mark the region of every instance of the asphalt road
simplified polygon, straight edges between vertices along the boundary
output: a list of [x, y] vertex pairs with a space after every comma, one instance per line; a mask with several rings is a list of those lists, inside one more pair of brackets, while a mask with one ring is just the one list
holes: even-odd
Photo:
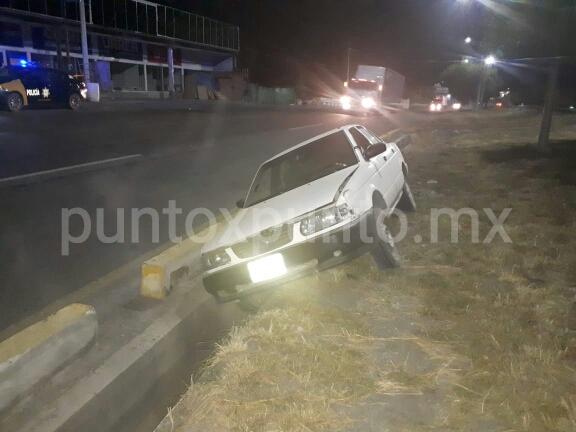
[[[87, 105], [77, 112], [57, 109], [24, 111], [14, 114], [0, 113], [0, 179], [80, 164], [133, 155], [141, 155], [137, 160], [125, 165], [110, 167], [105, 162], [96, 170], [68, 175], [27, 185], [0, 188], [0, 331], [51, 303], [168, 242], [168, 216], [161, 213], [171, 199], [184, 212], [177, 217], [177, 234], [184, 234], [184, 216], [193, 209], [202, 207], [215, 211], [219, 208], [232, 208], [237, 199], [243, 196], [259, 164], [280, 151], [323, 132], [346, 124], [359, 123], [379, 133], [409, 126], [427, 115], [412, 112], [362, 117], [323, 110], [294, 107], [273, 107], [212, 101], [112, 102]], [[91, 233], [84, 243], [71, 245], [68, 256], [62, 256], [62, 209], [85, 208], [91, 219]], [[151, 218], [142, 216], [138, 242], [132, 242], [131, 209], [155, 208], [160, 216], [159, 240], [152, 239]], [[107, 244], [99, 240], [97, 234], [97, 209], [103, 209], [104, 233], [110, 237], [117, 232], [117, 209], [125, 209], [124, 242]], [[78, 236], [84, 227], [80, 216], [71, 216], [69, 232]], [[199, 217], [195, 219], [196, 226], [206, 221]]]

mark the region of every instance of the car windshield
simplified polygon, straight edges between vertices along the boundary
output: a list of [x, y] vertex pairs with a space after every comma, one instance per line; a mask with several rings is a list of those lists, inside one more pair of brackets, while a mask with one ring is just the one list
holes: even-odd
[[248, 195], [245, 206], [248, 207], [264, 201], [351, 166], [356, 165], [358, 161], [351, 145], [343, 131], [339, 131], [319, 139], [272, 160], [263, 165], [258, 172]]
[[376, 82], [368, 81], [360, 81], [352, 80], [349, 84], [349, 88], [353, 90], [368, 91], [377, 91], [378, 89], [378, 85]]

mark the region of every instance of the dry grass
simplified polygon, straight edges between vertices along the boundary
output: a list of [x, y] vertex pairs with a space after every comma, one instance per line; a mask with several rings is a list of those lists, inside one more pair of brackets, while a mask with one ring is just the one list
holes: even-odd
[[[555, 142], [550, 152], [541, 155], [529, 144], [536, 140], [538, 123], [534, 117], [512, 115], [495, 123], [492, 119], [473, 116], [471, 130], [464, 133], [453, 133], [458, 126], [449, 121], [420, 128], [423, 144], [411, 153], [414, 189], [418, 190], [421, 211], [416, 217], [414, 235], [429, 226], [428, 208], [441, 207], [482, 209], [491, 206], [497, 216], [503, 208], [512, 208], [512, 212], [504, 225], [514, 244], [505, 244], [498, 237], [491, 244], [472, 244], [465, 234], [457, 244], [449, 244], [449, 224], [440, 225], [440, 244], [419, 245], [406, 241], [401, 245], [413, 268], [421, 266], [456, 266], [460, 271], [445, 272], [431, 271], [421, 274], [405, 271], [397, 287], [415, 289], [416, 295], [423, 300], [422, 313], [453, 324], [449, 330], [428, 333], [432, 340], [466, 342], [455, 345], [455, 349], [472, 360], [472, 370], [465, 374], [455, 390], [460, 399], [457, 409], [450, 413], [448, 425], [460, 430], [471, 415], [492, 416], [513, 430], [540, 431], [559, 431], [576, 430], [573, 401], [576, 394], [576, 373], [574, 341], [576, 320], [574, 274], [576, 231], [576, 189], [569, 179], [576, 166], [576, 133], [573, 116], [556, 119], [554, 138], [561, 137], [568, 142]], [[481, 224], [481, 239], [491, 225], [485, 216]], [[438, 186], [432, 188], [425, 183], [430, 177], [438, 181]], [[430, 151], [433, 146], [440, 146], [439, 152]], [[431, 133], [430, 128], [444, 133]], [[434, 135], [444, 137], [440, 142]]]
[[[576, 192], [571, 171], [575, 171], [576, 144], [556, 142], [548, 154], [534, 154], [530, 145], [537, 136], [538, 118], [528, 115], [462, 115], [441, 117], [412, 131], [421, 138], [407, 155], [411, 170], [411, 185], [420, 207], [418, 213], [410, 217], [409, 234], [400, 246], [405, 262], [403, 268], [393, 272], [378, 272], [368, 256], [325, 273], [284, 286], [266, 308], [230, 333], [205, 368], [203, 382], [195, 385], [172, 413], [166, 431], [218, 431], [459, 430], [576, 431], [576, 212]], [[430, 243], [430, 208], [473, 208], [480, 212], [480, 240], [486, 236], [492, 225], [481, 209], [492, 208], [497, 216], [505, 207], [513, 209], [504, 226], [514, 243], [504, 243], [498, 236], [490, 243], [471, 243], [469, 219], [461, 217], [459, 243], [450, 243], [450, 224], [440, 218], [438, 243]], [[573, 116], [555, 119], [553, 139], [576, 140]], [[434, 416], [418, 416], [422, 406]], [[420, 244], [411, 241], [417, 233], [424, 239]], [[373, 418], [390, 420], [389, 424], [374, 423]]]

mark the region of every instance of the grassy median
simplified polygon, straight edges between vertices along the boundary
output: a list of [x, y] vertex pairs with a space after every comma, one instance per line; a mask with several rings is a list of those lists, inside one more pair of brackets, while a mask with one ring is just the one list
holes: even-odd
[[[233, 330], [204, 369], [202, 379], [191, 387], [176, 410], [169, 414], [166, 431], [294, 431], [327, 430], [360, 431], [475, 430], [576, 431], [576, 116], [555, 116], [551, 146], [545, 153], [535, 150], [540, 117], [535, 113], [497, 113], [442, 115], [412, 130], [419, 140], [405, 152], [410, 165], [410, 182], [420, 210], [409, 218], [408, 234], [400, 245], [405, 264], [397, 271], [378, 272], [368, 255], [333, 270], [289, 284], [276, 291], [261, 311]], [[479, 243], [473, 242], [471, 217], [464, 215], [458, 219], [458, 242], [451, 242], [452, 227], [448, 216], [439, 217], [437, 243], [430, 230], [432, 208], [473, 209], [479, 214]], [[491, 242], [483, 243], [493, 225], [484, 209], [490, 209], [497, 218], [506, 208], [512, 209], [503, 226], [512, 243], [505, 243], [498, 233]]]

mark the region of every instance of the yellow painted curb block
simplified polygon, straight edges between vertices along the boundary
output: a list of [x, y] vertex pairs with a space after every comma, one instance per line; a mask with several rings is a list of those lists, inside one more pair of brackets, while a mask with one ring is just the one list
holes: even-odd
[[[216, 232], [223, 223], [224, 218], [221, 216], [216, 219], [216, 224], [209, 225], [194, 236], [187, 238], [182, 242], [171, 247], [160, 254], [145, 262], [142, 266], [141, 295], [147, 297], [157, 299], [163, 299], [167, 297], [176, 283], [184, 277], [191, 273], [196, 268], [200, 269], [200, 262], [201, 248]], [[239, 211], [236, 209], [229, 212], [232, 217]]]

